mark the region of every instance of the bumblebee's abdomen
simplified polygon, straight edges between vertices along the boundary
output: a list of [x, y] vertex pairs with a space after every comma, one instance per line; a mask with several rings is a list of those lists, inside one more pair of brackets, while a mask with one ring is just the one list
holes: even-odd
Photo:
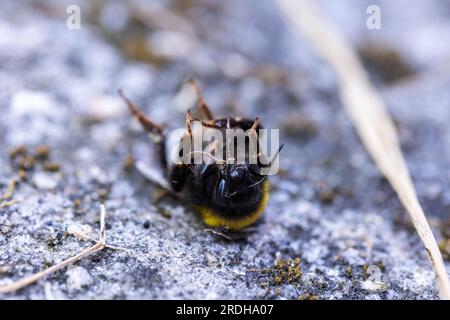
[[269, 199], [269, 192], [270, 186], [268, 180], [265, 180], [262, 184], [261, 192], [261, 196], [257, 205], [255, 209], [249, 212], [244, 213], [240, 215], [228, 215], [221, 213], [216, 212], [208, 206], [201, 205], [197, 205], [196, 208], [198, 211], [205, 224], [211, 227], [227, 227], [233, 230], [241, 229], [250, 225], [257, 221], [263, 213]]

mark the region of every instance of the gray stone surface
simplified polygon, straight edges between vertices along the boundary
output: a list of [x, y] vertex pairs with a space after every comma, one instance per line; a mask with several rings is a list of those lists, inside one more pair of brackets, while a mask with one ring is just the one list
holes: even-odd
[[[164, 1], [166, 9], [144, 1], [78, 2], [82, 9], [82, 30], [67, 30], [64, 1], [1, 2], [0, 6], [0, 192], [4, 193], [11, 178], [18, 174], [17, 166], [11, 161], [9, 151], [24, 144], [31, 154], [39, 144], [50, 148], [50, 160], [61, 165], [58, 172], [49, 172], [39, 160], [12, 195], [17, 204], [0, 209], [0, 286], [38, 271], [79, 252], [93, 243], [73, 237], [73, 229], [97, 236], [100, 202], [107, 206], [107, 232], [109, 244], [129, 248], [128, 252], [105, 249], [16, 293], [0, 295], [1, 299], [175, 299], [179, 298], [294, 299], [316, 296], [320, 299], [438, 299], [431, 267], [420, 241], [389, 185], [382, 179], [362, 147], [340, 105], [333, 74], [302, 41], [294, 38], [286, 28], [272, 1], [201, 1], [202, 5], [190, 6], [188, 1]], [[158, 121], [181, 125], [184, 115], [173, 99], [181, 82], [194, 73], [216, 115], [260, 116], [266, 127], [281, 128], [281, 138], [286, 145], [281, 157], [282, 173], [272, 179], [271, 201], [262, 220], [249, 230], [231, 234], [232, 242], [206, 228], [190, 207], [168, 196], [156, 201], [158, 191], [134, 169], [124, 170], [123, 163], [130, 151], [139, 159], [151, 159], [151, 142], [130, 119], [115, 91], [120, 87]], [[450, 117], [450, 55], [448, 14], [450, 7], [439, 1], [381, 1], [383, 30], [370, 32], [365, 27], [367, 1], [322, 2], [327, 14], [359, 49], [370, 43], [394, 51], [408, 67], [408, 77], [385, 83], [376, 71], [372, 74], [398, 125], [403, 148], [421, 200], [439, 239], [439, 224], [450, 215], [449, 167]], [[301, 279], [285, 265], [299, 256]], [[133, 52], [135, 38], [148, 49]], [[130, 55], [139, 56], [141, 61], [130, 59]]]

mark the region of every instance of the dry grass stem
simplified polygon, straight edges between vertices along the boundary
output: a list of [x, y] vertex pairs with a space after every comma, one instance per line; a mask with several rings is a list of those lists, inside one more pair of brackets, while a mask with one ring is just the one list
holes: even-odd
[[450, 286], [448, 277], [442, 257], [431, 229], [417, 198], [415, 189], [399, 145], [398, 137], [392, 121], [380, 96], [369, 82], [368, 77], [355, 52], [342, 36], [337, 32], [335, 27], [328, 23], [326, 18], [322, 16], [319, 9], [309, 0], [278, 0], [279, 5], [284, 13], [294, 33], [301, 33], [317, 51], [322, 58], [333, 68], [339, 83], [341, 99], [363, 143], [379, 169], [388, 180], [397, 194], [410, 216], [415, 228], [424, 244], [434, 269], [441, 298], [450, 299]]
[[31, 284], [36, 282], [50, 274], [55, 272], [63, 268], [80, 260], [89, 255], [106, 248], [125, 250], [125, 249], [113, 246], [108, 245], [106, 242], [106, 235], [105, 222], [106, 210], [104, 206], [105, 205], [101, 205], [100, 218], [100, 224], [99, 239], [97, 240], [91, 238], [85, 235], [79, 234], [83, 237], [97, 242], [92, 246], [82, 251], [78, 254], [60, 262], [55, 265], [37, 273], [19, 280], [11, 284], [3, 286], [0, 286], [0, 293], [10, 293], [21, 289]]
[[17, 203], [19, 202], [16, 200], [10, 200], [12, 201], [8, 201], [0, 202], [0, 209], [7, 207], [8, 207]]
[[12, 198], [13, 195], [17, 184], [17, 178], [13, 177], [15, 178], [12, 178], [8, 185], [6, 192], [4, 194], [0, 196], [0, 200], [7, 200], [11, 198]]

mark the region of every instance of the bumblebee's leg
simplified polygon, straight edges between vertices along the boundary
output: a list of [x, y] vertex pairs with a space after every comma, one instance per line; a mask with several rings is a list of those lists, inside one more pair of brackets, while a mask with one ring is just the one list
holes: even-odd
[[164, 170], [167, 170], [167, 165], [165, 141], [165, 136], [163, 128], [157, 124], [153, 121], [147, 116], [135, 105], [123, 94], [122, 90], [118, 90], [119, 94], [125, 102], [129, 110], [133, 116], [137, 119], [144, 129], [155, 137], [153, 140], [157, 146], [160, 160], [162, 166]]
[[183, 189], [185, 182], [190, 170], [188, 165], [184, 164], [179, 164], [172, 166], [168, 171], [168, 173], [169, 183], [173, 191], [178, 192], [179, 192]]
[[213, 193], [213, 197], [216, 203], [218, 203], [225, 207], [226, 206], [228, 205], [227, 200], [225, 194], [227, 186], [227, 184], [225, 180], [223, 179], [221, 179], [214, 189]]
[[213, 168], [214, 168], [214, 164], [202, 164], [200, 165], [199, 176], [201, 177], [202, 181], [205, 181], [211, 173]]
[[138, 120], [145, 130], [153, 134], [159, 135], [163, 136], [164, 135], [162, 127], [158, 125], [154, 122], [147, 116], [136, 106], [123, 94], [122, 90], [118, 90], [119, 95], [120, 95], [125, 102], [127, 104], [128, 108], [134, 117]]
[[198, 102], [201, 109], [203, 113], [204, 113], [208, 120], [213, 120], [213, 115], [205, 101], [204, 97], [202, 95], [199, 87], [195, 81], [194, 79], [190, 79], [188, 82], [192, 85], [194, 89], [197, 96]]

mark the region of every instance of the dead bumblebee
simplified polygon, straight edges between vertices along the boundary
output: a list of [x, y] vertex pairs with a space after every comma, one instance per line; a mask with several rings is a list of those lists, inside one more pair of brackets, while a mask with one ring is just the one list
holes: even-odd
[[[252, 224], [261, 216], [268, 202], [269, 196], [269, 183], [263, 171], [271, 168], [283, 146], [282, 144], [271, 159], [265, 157], [258, 139], [258, 132], [262, 129], [258, 117], [254, 120], [239, 118], [224, 118], [214, 119], [197, 86], [194, 81], [189, 80], [195, 90], [200, 108], [206, 119], [202, 120], [193, 117], [189, 110], [186, 115], [186, 128], [182, 130], [181, 137], [169, 139], [163, 127], [157, 124], [136, 107], [119, 89], [119, 93], [126, 103], [131, 113], [150, 134], [158, 149], [164, 177], [138, 161], [137, 167], [146, 177], [173, 192], [181, 195], [194, 205], [204, 222], [210, 227], [223, 227], [235, 230], [243, 228]], [[190, 141], [196, 137], [197, 132], [192, 126], [198, 122], [202, 127], [201, 134], [208, 130], [212, 130], [227, 135], [229, 131], [240, 129], [250, 133], [245, 141], [243, 156], [237, 162], [239, 148], [237, 139], [232, 138], [231, 142], [219, 143], [217, 138], [212, 142], [202, 140], [201, 149], [193, 151], [191, 145], [187, 148], [181, 148], [186, 140]], [[183, 161], [169, 161], [172, 157], [168, 150], [173, 150]], [[205, 156], [200, 163], [194, 159], [197, 155]], [[221, 154], [226, 154], [226, 159], [221, 158]]]

